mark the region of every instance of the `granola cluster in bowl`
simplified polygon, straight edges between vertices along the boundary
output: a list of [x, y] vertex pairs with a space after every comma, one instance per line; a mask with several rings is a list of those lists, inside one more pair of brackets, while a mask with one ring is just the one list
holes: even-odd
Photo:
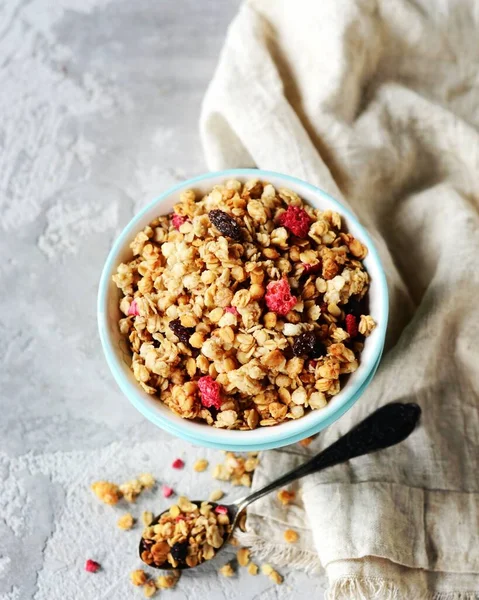
[[[163, 426], [168, 411], [168, 430], [202, 444], [209, 437], [205, 429], [228, 435], [245, 436], [274, 429], [290, 429], [285, 438], [323, 428], [364, 386], [377, 365], [382, 348], [387, 317], [387, 293], [380, 265], [365, 232], [332, 200], [315, 203], [309, 188], [281, 185], [283, 176], [250, 170], [251, 178], [240, 170], [222, 178], [213, 174], [169, 195], [168, 202], [149, 207], [141, 219], [110, 256], [101, 283], [109, 288], [109, 304], [108, 328], [117, 327], [118, 358], [130, 366], [140, 396], [149, 396], [148, 407], [136, 405], [150, 418], [149, 409], [156, 403]], [[107, 276], [116, 283], [116, 294], [104, 280]], [[313, 414], [325, 413], [325, 419], [311, 418]], [[304, 427], [292, 424], [309, 420]]]

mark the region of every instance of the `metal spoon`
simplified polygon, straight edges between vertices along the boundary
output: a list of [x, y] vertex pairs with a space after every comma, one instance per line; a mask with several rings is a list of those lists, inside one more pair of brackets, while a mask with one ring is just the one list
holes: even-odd
[[[353, 458], [371, 453], [394, 445], [404, 440], [411, 434], [418, 422], [421, 414], [421, 408], [415, 403], [390, 403], [377, 410], [368, 417], [331, 445], [305, 463], [260, 489], [230, 505], [222, 505], [227, 509], [231, 525], [229, 533], [225, 536], [223, 545], [216, 551], [216, 555], [222, 549], [237, 525], [241, 514], [249, 504], [278, 488], [283, 487], [298, 479], [335, 465], [343, 463]], [[148, 566], [161, 569], [172, 569], [171, 565], [167, 561], [161, 565], [152, 564]], [[143, 537], [139, 546], [140, 557], [147, 546]], [[156, 517], [151, 525], [155, 525], [167, 510]], [[181, 569], [192, 568], [181, 562], [176, 568]], [[191, 501], [200, 507], [202, 501]], [[219, 504], [208, 502], [214, 509]]]

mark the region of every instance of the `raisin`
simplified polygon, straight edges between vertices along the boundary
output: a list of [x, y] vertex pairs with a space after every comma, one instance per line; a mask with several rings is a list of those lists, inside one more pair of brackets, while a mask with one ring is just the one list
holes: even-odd
[[241, 229], [236, 220], [225, 212], [218, 209], [216, 209], [209, 212], [209, 218], [212, 223], [222, 234], [235, 240], [240, 240], [242, 236]]
[[178, 318], [169, 322], [169, 326], [175, 335], [179, 338], [180, 342], [184, 343], [185, 345], [189, 345], [189, 339], [194, 332], [194, 328], [188, 328], [182, 325], [180, 319]]
[[178, 542], [173, 545], [171, 549], [171, 554], [173, 558], [177, 561], [182, 562], [186, 559], [188, 547], [188, 542]]
[[305, 332], [296, 337], [292, 348], [294, 356], [307, 356], [313, 358], [318, 358], [326, 354], [326, 350], [324, 344], [319, 340], [317, 338], [314, 332]]

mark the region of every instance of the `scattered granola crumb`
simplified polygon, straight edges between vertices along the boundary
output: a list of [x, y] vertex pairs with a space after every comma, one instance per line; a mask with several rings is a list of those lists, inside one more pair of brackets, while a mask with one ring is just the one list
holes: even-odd
[[295, 543], [297, 542], [299, 538], [299, 534], [295, 531], [291, 529], [287, 529], [284, 533], [284, 538], [286, 542], [291, 543]]
[[299, 445], [303, 447], [307, 447], [311, 444], [314, 439], [314, 436], [309, 437], [305, 438], [299, 442]]
[[173, 461], [172, 466], [175, 469], [181, 469], [183, 468], [185, 463], [184, 462], [181, 458], [178, 458]]
[[238, 549], [237, 555], [237, 559], [240, 566], [244, 567], [248, 565], [250, 556], [250, 550], [247, 548], [243, 548]]
[[257, 565], [254, 563], [250, 563], [248, 566], [248, 573], [253, 576], [255, 576], [257, 575], [259, 570], [258, 565]]
[[136, 586], [144, 586], [148, 579], [148, 577], [144, 570], [140, 569], [138, 569], [131, 572], [130, 577], [132, 583]]
[[156, 578], [156, 585], [158, 589], [169, 589], [175, 587], [179, 579], [179, 576], [173, 575], [162, 575]]
[[152, 522], [153, 520], [153, 513], [149, 511], [144, 511], [142, 514], [142, 521], [144, 525], [148, 527]]
[[171, 496], [174, 492], [173, 488], [166, 485], [162, 485], [162, 493], [165, 498], [167, 498]]
[[132, 528], [134, 524], [134, 519], [131, 513], [126, 513], [119, 518], [117, 522], [117, 526], [121, 529], [124, 530], [128, 530]]
[[273, 569], [271, 565], [269, 564], [263, 564], [261, 567], [261, 569], [262, 573], [268, 576], [273, 572]]
[[91, 489], [100, 500], [106, 504], [110, 505], [114, 505], [121, 499], [122, 495], [121, 491], [117, 485], [111, 482], [105, 481], [98, 481], [91, 484]]
[[143, 588], [144, 594], [145, 597], [149, 598], [153, 597], [156, 593], [157, 592], [157, 588], [154, 581], [150, 580], [145, 583]]
[[134, 503], [142, 491], [143, 487], [139, 479], [134, 479], [120, 485], [119, 488], [122, 493], [125, 500], [130, 503]]
[[200, 459], [195, 462], [194, 467], [193, 467], [196, 472], [204, 472], [208, 467], [209, 462], [205, 459]]
[[225, 577], [233, 577], [235, 573], [230, 563], [226, 563], [224, 566], [219, 569], [219, 573]]
[[269, 575], [269, 577], [275, 584], [279, 584], [278, 585], [283, 583], [283, 578], [277, 571], [273, 570], [272, 571]]
[[144, 489], [152, 489], [155, 485], [156, 482], [154, 477], [149, 473], [144, 473], [139, 476], [138, 479], [141, 485]]
[[85, 566], [85, 570], [92, 573], [96, 573], [101, 567], [100, 563], [97, 562], [89, 558], [86, 562]]
[[281, 489], [283, 490], [278, 491], [277, 495], [278, 499], [283, 505], [287, 505], [294, 501], [296, 495], [294, 491], [289, 491], [285, 489]]
[[215, 489], [217, 490], [214, 490], [210, 493], [209, 500], [213, 502], [217, 502], [219, 500], [224, 496], [224, 492], [220, 489]]
[[251, 486], [251, 473], [253, 473], [259, 463], [259, 460], [256, 452], [246, 458], [243, 455], [232, 452], [226, 452], [224, 463], [216, 465], [213, 471], [212, 476], [213, 478], [224, 481], [230, 481], [234, 485], [239, 485], [249, 487]]

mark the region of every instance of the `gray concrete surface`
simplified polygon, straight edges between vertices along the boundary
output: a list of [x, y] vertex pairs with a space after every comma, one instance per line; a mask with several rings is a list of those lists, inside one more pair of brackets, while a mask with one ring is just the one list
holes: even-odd
[[[104, 361], [97, 334], [95, 312], [96, 290], [102, 264], [115, 236], [142, 205], [171, 184], [206, 170], [198, 137], [199, 104], [215, 66], [227, 26], [239, 4], [236, 0], [221, 1], [207, 0], [7, 0], [0, 4], [0, 325], [1, 343], [0, 492], [0, 600], [119, 599], [144, 596], [128, 583], [128, 569], [136, 567], [136, 533], [120, 534], [113, 529], [106, 507], [96, 505], [87, 489], [89, 480], [103, 476], [127, 478], [138, 470], [151, 470], [187, 493], [202, 485], [188, 473], [166, 474], [170, 460], [180, 451], [188, 456], [199, 454], [148, 424], [120, 394]], [[213, 568], [184, 578], [176, 591], [161, 593], [176, 598], [281, 598], [322, 597], [323, 581], [298, 573], [286, 573], [283, 587], [243, 573], [228, 581], [218, 578]], [[83, 563], [88, 557], [100, 557], [104, 570], [95, 576], [83, 573]]]

